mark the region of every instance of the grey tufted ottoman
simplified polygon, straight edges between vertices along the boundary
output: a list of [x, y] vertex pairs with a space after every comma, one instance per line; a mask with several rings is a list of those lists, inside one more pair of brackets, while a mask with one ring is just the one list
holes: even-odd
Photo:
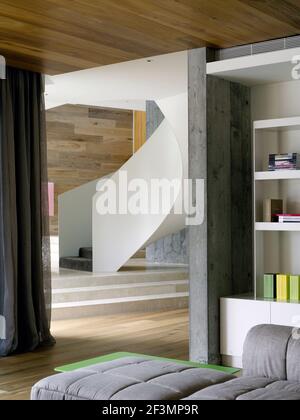
[[110, 362], [103, 363], [69, 373], [63, 373], [45, 379], [36, 384], [32, 390], [32, 400], [179, 400], [188, 397], [198, 391], [212, 385], [220, 384], [233, 379], [233, 375], [214, 370], [191, 367], [174, 363], [133, 357], [131, 358], [124, 358]]

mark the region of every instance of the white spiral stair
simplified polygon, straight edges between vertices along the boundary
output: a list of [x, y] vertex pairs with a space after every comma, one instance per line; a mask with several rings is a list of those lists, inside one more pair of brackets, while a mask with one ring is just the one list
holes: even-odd
[[[60, 222], [60, 258], [76, 254], [80, 247], [89, 247], [92, 239], [93, 273], [88, 273], [63, 269], [53, 277], [53, 320], [143, 311], [141, 312], [184, 308], [188, 307], [188, 271], [186, 266], [168, 267], [169, 266], [136, 269], [127, 271], [128, 261], [140, 250], [149, 244], [170, 234], [178, 232], [185, 227], [185, 215], [175, 215], [172, 210], [178, 204], [182, 204], [183, 198], [182, 188], [174, 197], [167, 212], [163, 214], [131, 215], [132, 214], [100, 215], [97, 211], [97, 201], [102, 193], [96, 190], [104, 186], [107, 180], [103, 179], [85, 185], [62, 195], [59, 200]], [[166, 118], [146, 143], [119, 171], [109, 178], [118, 184], [120, 171], [126, 171], [128, 180], [143, 179], [149, 186], [152, 179], [182, 180], [188, 176], [187, 171], [188, 153], [187, 148], [188, 114], [187, 93], [156, 102]], [[137, 264], [145, 264], [145, 261], [141, 259]], [[117, 271], [122, 267], [122, 271]]]
[[[93, 272], [116, 272], [139, 250], [151, 243], [170, 234], [178, 232], [185, 227], [185, 214], [174, 214], [173, 209], [178, 204], [182, 204], [183, 198], [182, 186], [176, 196], [172, 197], [168, 211], [160, 214], [110, 214], [100, 215], [97, 208], [98, 201], [106, 187], [107, 180], [100, 180], [97, 187], [98, 191], [95, 195], [93, 201]], [[147, 183], [149, 192], [151, 188], [151, 180], [156, 179], [162, 180], [166, 179], [170, 181], [178, 180], [182, 183], [187, 176], [188, 112], [187, 94], [184, 94], [165, 99], [157, 102], [165, 118], [161, 124], [146, 143], [117, 173], [113, 174], [110, 178], [118, 187], [120, 171], [126, 172], [129, 184], [132, 180], [141, 179]]]

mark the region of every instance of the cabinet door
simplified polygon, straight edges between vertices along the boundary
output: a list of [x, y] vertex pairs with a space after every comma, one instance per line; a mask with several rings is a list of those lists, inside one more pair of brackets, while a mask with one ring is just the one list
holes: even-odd
[[221, 301], [221, 354], [227, 356], [242, 357], [244, 343], [247, 335], [251, 328], [257, 325], [266, 324], [270, 324], [271, 320], [270, 313], [270, 302], [240, 299], [223, 298]]
[[294, 327], [300, 327], [300, 304], [296, 303], [290, 303], [272, 302], [271, 305], [271, 323], [275, 325], [280, 325]]

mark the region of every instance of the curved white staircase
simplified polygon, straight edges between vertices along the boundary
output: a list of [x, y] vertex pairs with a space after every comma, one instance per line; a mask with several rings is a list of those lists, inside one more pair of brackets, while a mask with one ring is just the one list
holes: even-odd
[[116, 173], [108, 179], [114, 181], [118, 187], [120, 170], [127, 173], [128, 183], [137, 179], [143, 180], [151, 191], [151, 181], [155, 179], [172, 181], [179, 180], [181, 187], [173, 197], [167, 210], [158, 214], [110, 214], [100, 215], [98, 211], [98, 200], [106, 189], [108, 180], [100, 180], [97, 186], [97, 192], [93, 199], [93, 219], [92, 223], [93, 239], [93, 272], [116, 272], [140, 249], [165, 236], [179, 231], [185, 227], [185, 214], [175, 214], [173, 210], [178, 204], [182, 206], [183, 198], [183, 179], [187, 178], [188, 148], [188, 106], [187, 93], [158, 101], [157, 103], [165, 117], [162, 123], [142, 148]]
[[[184, 308], [188, 306], [188, 274], [186, 266], [169, 267], [167, 266], [136, 270], [117, 271], [141, 249], [160, 238], [179, 231], [185, 227], [185, 215], [176, 215], [173, 211], [174, 207], [183, 201], [182, 187], [174, 198], [165, 214], [147, 215], [99, 215], [97, 211], [97, 201], [101, 194], [100, 190], [95, 194], [96, 188], [104, 187], [108, 179], [102, 179], [90, 183], [61, 195], [59, 201], [60, 257], [70, 261], [70, 255], [77, 255], [80, 248], [84, 251], [80, 257], [88, 256], [89, 265], [93, 254], [93, 273], [69, 270], [62, 270], [53, 276], [53, 320], [141, 311], [150, 311]], [[117, 173], [112, 175], [109, 179], [118, 182], [120, 171], [127, 171], [128, 182], [137, 178], [142, 179], [149, 185], [152, 179], [182, 180], [188, 177], [187, 169], [188, 157], [188, 108], [187, 93], [156, 102], [166, 118], [146, 143]], [[93, 249], [88, 248], [93, 237]], [[142, 259], [138, 266], [145, 264]]]

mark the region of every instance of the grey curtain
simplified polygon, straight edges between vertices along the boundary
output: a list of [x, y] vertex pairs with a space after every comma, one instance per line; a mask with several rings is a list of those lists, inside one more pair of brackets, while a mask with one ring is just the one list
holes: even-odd
[[15, 352], [31, 351], [42, 345], [51, 345], [55, 343], [50, 333], [51, 287], [50, 250], [48, 224], [48, 195], [46, 143], [43, 94], [43, 77], [39, 74], [7, 67], [7, 80], [0, 80], [0, 316], [5, 319], [6, 329], [5, 337], [0, 337], [0, 356], [5, 356]]

